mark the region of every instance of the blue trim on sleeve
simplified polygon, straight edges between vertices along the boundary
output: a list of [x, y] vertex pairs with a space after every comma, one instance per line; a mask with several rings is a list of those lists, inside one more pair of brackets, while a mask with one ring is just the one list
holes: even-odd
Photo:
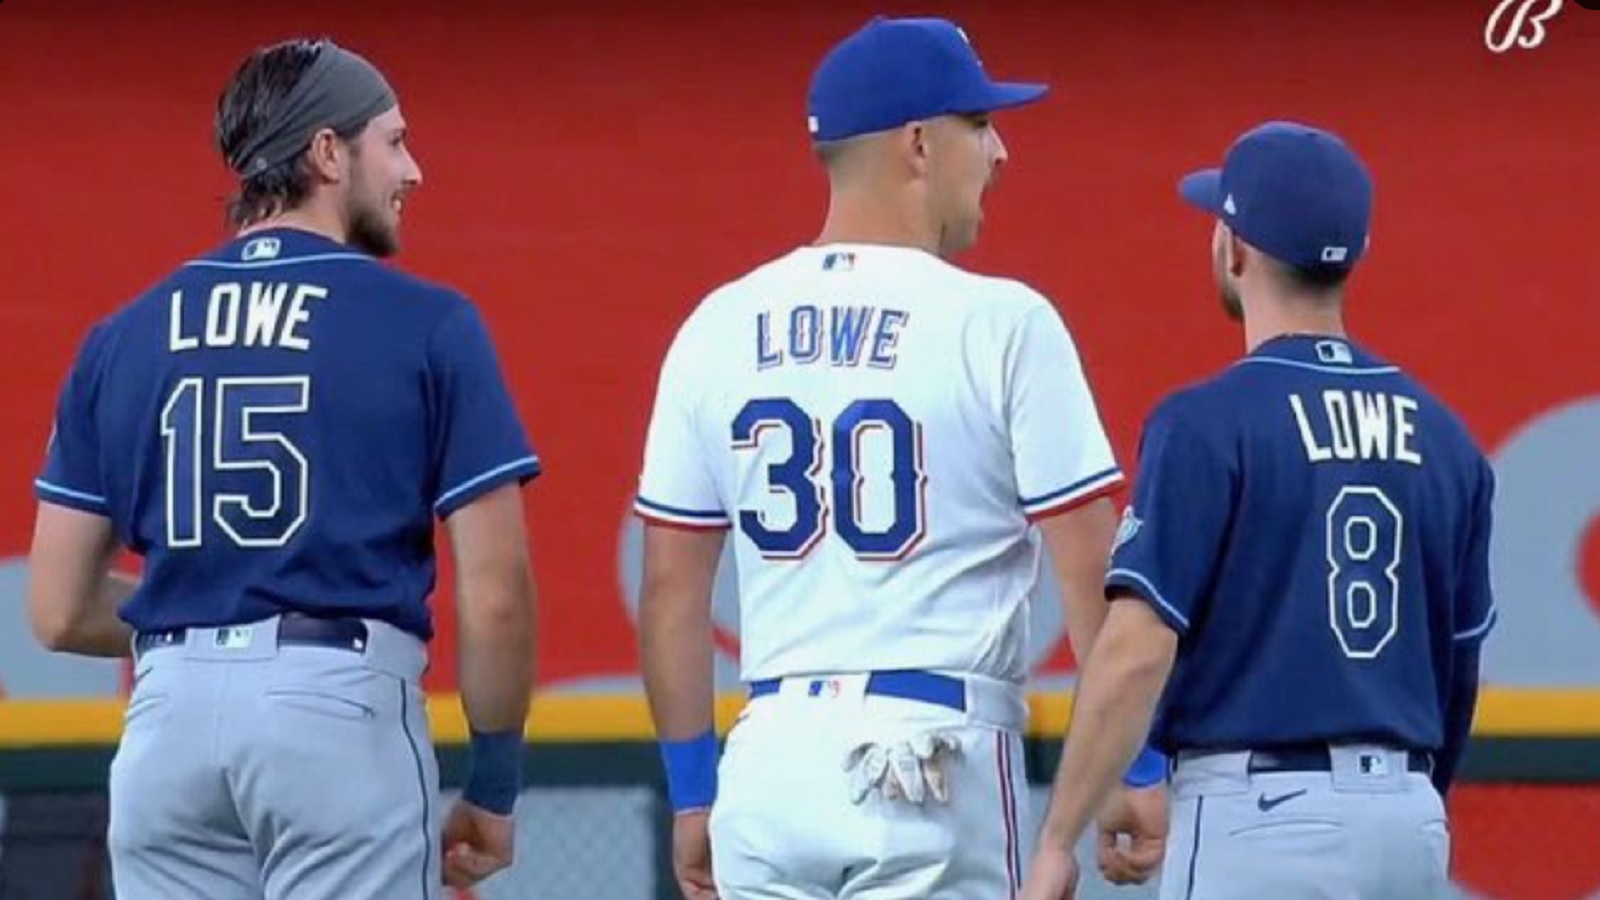
[[444, 492], [434, 504], [435, 515], [442, 518], [479, 496], [514, 479], [527, 480], [540, 474], [541, 470], [538, 456], [529, 455], [493, 468], [462, 483]]
[[35, 491], [39, 499], [55, 504], [72, 508], [82, 511], [100, 514], [107, 513], [107, 498], [58, 485], [40, 478], [35, 480]]
[[1079, 480], [1061, 489], [1033, 498], [1019, 498], [1019, 503], [1026, 509], [1062, 499], [1083, 491], [1092, 486], [1098, 487], [1097, 482], [1103, 482], [1113, 477], [1120, 478], [1121, 474], [1119, 467], [1114, 466]]
[[1113, 568], [1106, 574], [1105, 583], [1107, 587], [1118, 586], [1130, 589], [1152, 604], [1157, 613], [1176, 631], [1182, 634], [1189, 628], [1189, 620], [1161, 595], [1161, 593], [1145, 575], [1127, 568]]
[[723, 523], [728, 521], [728, 515], [720, 510], [710, 511], [689, 510], [652, 501], [642, 496], [638, 496], [635, 503], [645, 510], [683, 519], [701, 521], [709, 523]]

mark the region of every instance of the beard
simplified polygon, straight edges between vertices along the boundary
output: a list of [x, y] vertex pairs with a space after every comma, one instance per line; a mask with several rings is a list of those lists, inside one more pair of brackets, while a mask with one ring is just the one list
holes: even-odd
[[348, 218], [348, 231], [349, 243], [359, 250], [377, 258], [386, 258], [395, 254], [399, 248], [397, 229], [386, 218], [383, 210], [373, 203], [357, 200], [352, 202]]
[[1219, 280], [1218, 286], [1220, 304], [1226, 316], [1235, 323], [1243, 321], [1242, 303], [1239, 294], [1225, 280]]

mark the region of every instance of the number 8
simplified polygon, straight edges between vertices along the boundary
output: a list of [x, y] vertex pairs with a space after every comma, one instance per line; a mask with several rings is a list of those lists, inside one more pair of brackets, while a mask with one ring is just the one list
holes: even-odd
[[1375, 659], [1396, 634], [1399, 626], [1399, 567], [1401, 556], [1403, 519], [1399, 510], [1379, 487], [1349, 486], [1342, 489], [1329, 507], [1326, 518], [1326, 556], [1330, 569], [1328, 579], [1330, 625], [1345, 655], [1353, 659]]

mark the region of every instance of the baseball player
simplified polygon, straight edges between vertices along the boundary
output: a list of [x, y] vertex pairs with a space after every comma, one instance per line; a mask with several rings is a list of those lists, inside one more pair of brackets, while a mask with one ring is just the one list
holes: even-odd
[[1221, 166], [1183, 178], [1181, 196], [1217, 218], [1212, 248], [1224, 309], [1243, 324], [1248, 354], [1220, 375], [1165, 398], [1145, 422], [1134, 502], [1124, 517], [1105, 590], [1115, 602], [1088, 661], [1026, 898], [1072, 897], [1072, 843], [1156, 712], [1152, 741], [1172, 756], [1173, 829], [1161, 883], [1163, 898], [1343, 898], [1417, 900], [1447, 896], [1450, 839], [1443, 798], [1451, 784], [1474, 709], [1480, 643], [1496, 621], [1487, 567], [1493, 473], [1462, 423], [1410, 375], [1346, 337], [1342, 309], [1346, 280], [1368, 245], [1372, 187], [1367, 168], [1340, 137], [1294, 122], [1269, 122], [1235, 141]]
[[[110, 778], [109, 847], [116, 895], [124, 900], [339, 900], [442, 896], [442, 884], [467, 885], [508, 864], [530, 675], [532, 581], [519, 486], [540, 468], [504, 386], [492, 344], [476, 308], [456, 291], [410, 277], [378, 261], [396, 252], [403, 205], [421, 180], [394, 92], [373, 65], [329, 41], [293, 40], [254, 51], [220, 96], [215, 122], [218, 147], [241, 183], [231, 210], [238, 236], [176, 270], [90, 330], [62, 389], [46, 463], [35, 487], [40, 502], [30, 560], [29, 606], [37, 637], [55, 651], [134, 658], [134, 685]], [[441, 831], [437, 773], [420, 684], [432, 627], [427, 600], [435, 582], [433, 528], [438, 519], [448, 528], [458, 574], [462, 703], [472, 730], [472, 775]], [[107, 574], [120, 547], [144, 557], [142, 580]]]
[[[645, 678], [675, 812], [674, 863], [681, 888], [689, 898], [995, 898], [1015, 895], [1029, 842], [1022, 754], [1027, 608], [1047, 546], [1062, 586], [1072, 644], [1083, 653], [1107, 608], [1101, 586], [1116, 519], [1107, 494], [1123, 483], [1070, 334], [1048, 299], [1017, 281], [972, 274], [944, 260], [976, 241], [984, 193], [1008, 155], [990, 114], [1040, 99], [1046, 86], [991, 81], [962, 30], [946, 20], [876, 18], [828, 51], [809, 90], [809, 131], [832, 188], [827, 216], [818, 238], [713, 291], [682, 324], [663, 362], [635, 508], [646, 523], [640, 637]], [[751, 697], [721, 756], [714, 736], [710, 599], [715, 571], [729, 531], [740, 586], [740, 664]], [[1119, 827], [1144, 834], [1164, 828], [1165, 796], [1123, 803]]]

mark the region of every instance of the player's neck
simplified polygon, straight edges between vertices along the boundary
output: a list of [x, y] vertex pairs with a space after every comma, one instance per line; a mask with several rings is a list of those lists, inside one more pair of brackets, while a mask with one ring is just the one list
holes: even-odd
[[262, 230], [278, 228], [290, 228], [314, 233], [339, 243], [346, 243], [348, 235], [346, 225], [340, 216], [307, 203], [307, 205], [270, 216], [240, 229], [239, 236]]
[[814, 245], [843, 244], [862, 244], [907, 247], [938, 254], [938, 236], [925, 227], [920, 227], [914, 218], [886, 203], [883, 198], [836, 190], [830, 198], [828, 211], [821, 230], [814, 241]]
[[1262, 344], [1270, 340], [1287, 335], [1314, 335], [1344, 338], [1346, 333], [1339, 305], [1323, 307], [1308, 307], [1301, 304], [1262, 304], [1260, 308], [1248, 309], [1244, 318], [1244, 327], [1247, 352], [1253, 352]]

